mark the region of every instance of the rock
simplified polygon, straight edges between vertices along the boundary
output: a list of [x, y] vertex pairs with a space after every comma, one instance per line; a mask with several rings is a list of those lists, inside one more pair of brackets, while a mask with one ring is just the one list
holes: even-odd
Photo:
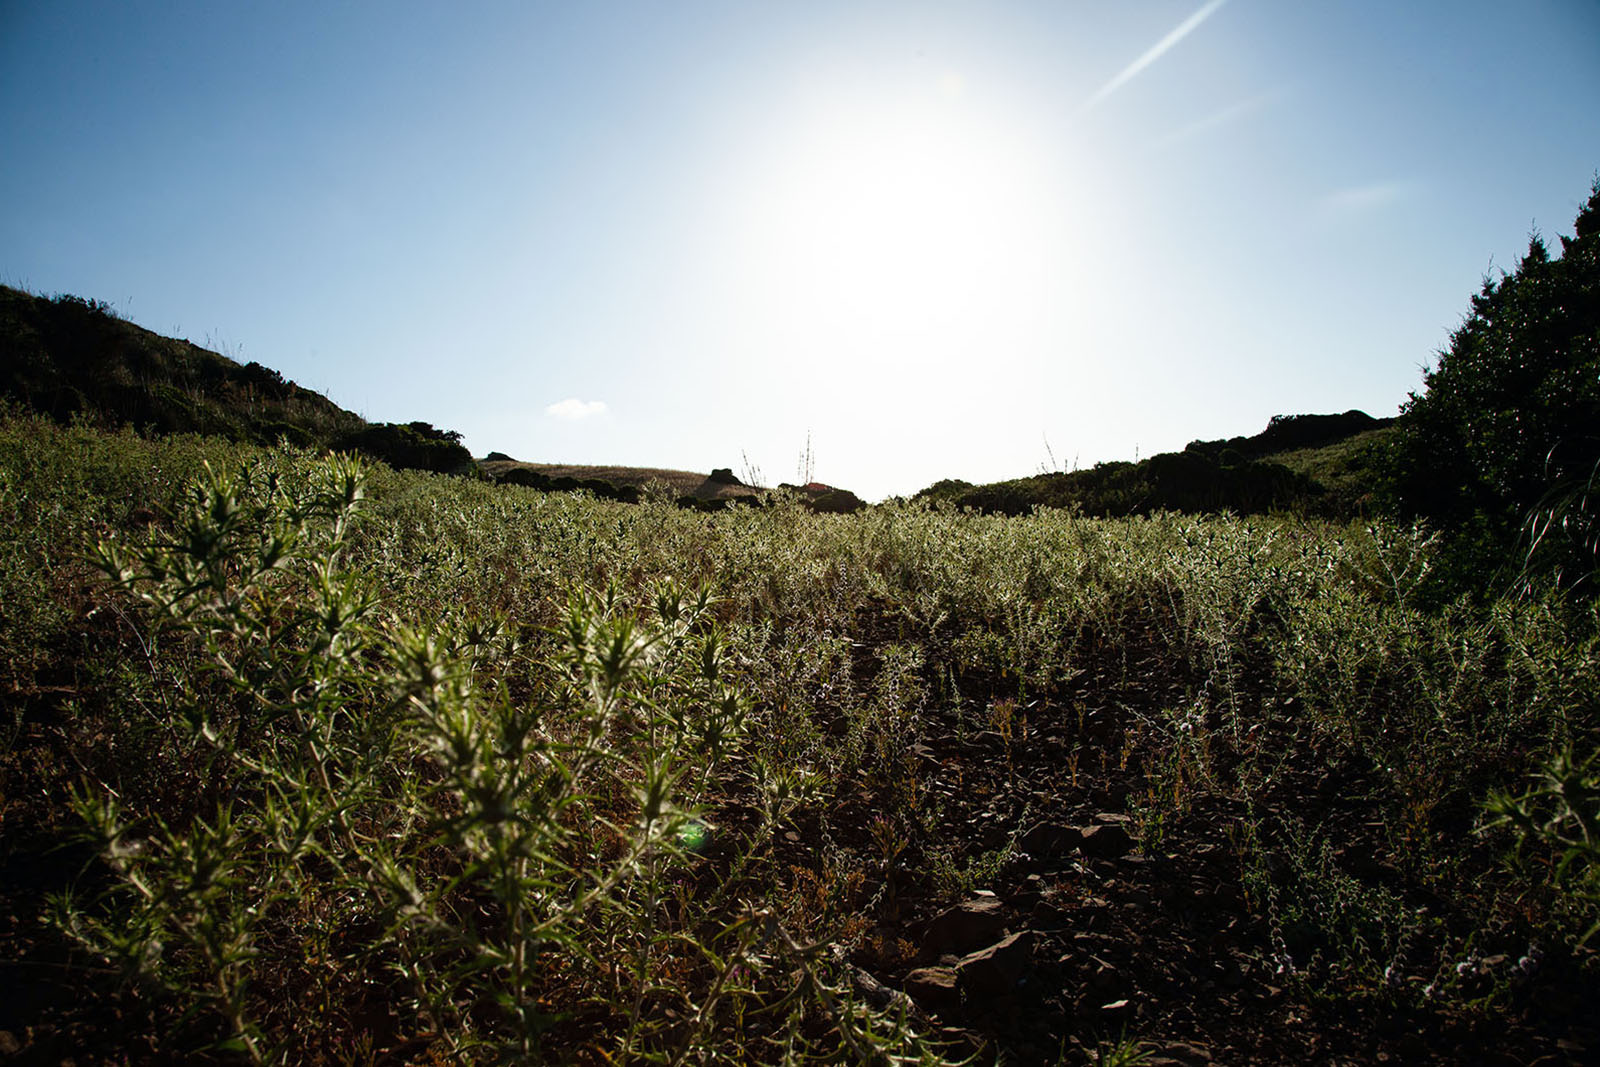
[[999, 899], [990, 894], [966, 901], [942, 912], [929, 921], [924, 932], [922, 949], [927, 956], [935, 956], [948, 951], [964, 953], [990, 942], [1004, 932], [1006, 920], [1003, 907]]
[[730, 468], [716, 468], [709, 474], [707, 481], [727, 485], [743, 485], [744, 483], [738, 479]]
[[993, 1000], [1011, 995], [1025, 976], [1031, 963], [1033, 948], [1037, 936], [1032, 930], [1023, 930], [987, 947], [972, 953], [962, 959], [956, 968], [957, 984], [966, 1000]]
[[814, 512], [826, 514], [852, 514], [864, 509], [867, 504], [851, 491], [840, 489], [825, 488], [827, 490], [812, 496], [805, 503]]
[[1079, 847], [1082, 853], [1093, 858], [1108, 859], [1120, 857], [1134, 849], [1134, 841], [1127, 831], [1119, 824], [1098, 823], [1083, 829]]
[[1026, 912], [1040, 902], [1044, 884], [1040, 874], [1034, 873], [1027, 876], [1017, 890], [1006, 897], [1008, 906], [1019, 912]]
[[1213, 1059], [1212, 1054], [1204, 1047], [1181, 1041], [1175, 1041], [1164, 1044], [1161, 1049], [1161, 1055], [1181, 1064], [1190, 1065], [1210, 1064]]
[[1022, 835], [1017, 845], [1023, 852], [1040, 859], [1069, 854], [1078, 848], [1082, 839], [1082, 831], [1070, 826], [1047, 823], [1041, 823]]
[[1068, 919], [1067, 913], [1057, 906], [1049, 901], [1041, 899], [1033, 907], [1030, 914], [1030, 923], [1037, 927], [1058, 927], [1064, 925]]
[[956, 969], [948, 967], [930, 967], [914, 970], [905, 977], [905, 993], [926, 1010], [943, 1018], [956, 1014], [960, 1005]]
[[513, 457], [498, 451], [490, 451], [484, 458], [484, 462], [514, 462]]

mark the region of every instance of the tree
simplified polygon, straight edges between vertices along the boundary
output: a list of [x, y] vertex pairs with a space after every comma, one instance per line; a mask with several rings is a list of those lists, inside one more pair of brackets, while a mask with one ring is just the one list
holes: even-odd
[[369, 425], [357, 432], [347, 435], [338, 443], [340, 448], [349, 448], [384, 462], [397, 469], [412, 469], [445, 473], [465, 473], [474, 469], [471, 453], [460, 443], [461, 433], [437, 429], [425, 422], [413, 422], [408, 424], [385, 423]]
[[[1581, 531], [1594, 520], [1585, 490], [1600, 463], [1600, 182], [1598, 178], [1575, 222], [1575, 236], [1561, 238], [1562, 254], [1555, 259], [1537, 234], [1513, 273], [1485, 280], [1465, 319], [1424, 379], [1423, 392], [1413, 393], [1402, 409], [1394, 457], [1392, 492], [1401, 515], [1429, 520], [1445, 534], [1459, 573], [1479, 578], [1509, 558], [1524, 558], [1571, 578], [1576, 563], [1585, 574], [1595, 568], [1591, 542]], [[1550, 538], [1558, 514], [1567, 537]], [[1537, 562], [1528, 548], [1539, 547]]]

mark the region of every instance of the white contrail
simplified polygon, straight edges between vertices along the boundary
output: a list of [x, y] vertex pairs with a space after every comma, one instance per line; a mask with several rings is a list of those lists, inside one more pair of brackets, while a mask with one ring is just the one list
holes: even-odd
[[1213, 14], [1224, 4], [1227, 0], [1209, 0], [1204, 5], [1094, 93], [1078, 110], [1079, 115], [1088, 112], [1162, 56]]

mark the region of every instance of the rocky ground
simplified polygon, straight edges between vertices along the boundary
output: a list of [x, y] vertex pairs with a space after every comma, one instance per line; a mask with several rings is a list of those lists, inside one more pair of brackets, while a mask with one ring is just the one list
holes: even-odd
[[[1168, 704], [1180, 685], [1176, 666], [1119, 657], [1057, 693], [1018, 705], [1013, 723], [974, 721], [972, 695], [999, 683], [968, 679], [967, 711], [927, 709], [896, 774], [869, 760], [821, 806], [806, 809], [776, 836], [768, 873], [797, 887], [825, 876], [818, 859], [824, 847], [864, 877], [842, 894], [849, 910], [839, 948], [859, 994], [881, 1006], [899, 1005], [949, 1045], [950, 1058], [1009, 1064], [1110, 1063], [1113, 1048], [1137, 1049], [1146, 1064], [1576, 1064], [1600, 1062], [1600, 1019], [1592, 952], [1485, 936], [1470, 953], [1452, 955], [1454, 942], [1419, 943], [1393, 962], [1379, 983], [1366, 985], [1328, 964], [1334, 949], [1275, 920], [1263, 886], [1247, 880], [1250, 830], [1286, 813], [1335, 831], [1334, 863], [1351, 885], [1388, 886], [1407, 907], [1437, 915], [1446, 931], [1459, 920], [1460, 904], [1407, 877], [1391, 838], [1374, 825], [1362, 780], [1372, 769], [1306, 749], [1293, 732], [1294, 707], [1262, 708], [1254, 752], [1280, 750], [1283, 770], [1270, 787], [1248, 796], [1226, 787], [1228, 768], [1246, 759], [1219, 731], [1209, 742], [1212, 778], [1193, 784], [1180, 805], [1156, 804], [1140, 716]], [[87, 964], [39, 925], [45, 892], [71, 884], [91, 858], [84, 848], [47, 846], [64, 835], [64, 806], [29, 786], [63, 779], [48, 765], [62, 758], [54, 738], [73, 694], [31, 693], [36, 716], [20, 725], [8, 753], [3, 816], [7, 849], [0, 866], [0, 1061], [52, 1065], [160, 1061], [160, 1028], [138, 998], [114, 994], [116, 974]], [[705, 876], [712, 881], [758, 820], [735, 803], [714, 815], [720, 844], [707, 850]], [[372, 1063], [417, 1063], [427, 1044], [407, 1043], [400, 1020], [384, 1017], [396, 1041], [378, 1044]], [[977, 863], [954, 896], [933, 872], [939, 850]], [[896, 840], [887, 836], [912, 784], [923, 830]], [[1450, 982], [1449, 996], [1430, 996], [1442, 973]]]
[[[1333, 827], [1335, 876], [1352, 885], [1384, 885], [1418, 913], [1441, 916], [1443, 930], [1465, 920], [1462, 906], [1409, 879], [1366, 799], [1371, 768], [1310, 749], [1293, 730], [1294, 705], [1262, 715], [1253, 750], [1283, 752], [1280, 779], [1253, 797], [1197, 782], [1177, 812], [1153, 820], [1152, 781], [1134, 736], [1142, 712], [1169, 706], [1182, 672], [1124, 648], [1054, 698], [1033, 701], [1011, 730], [980, 729], [954, 711], [929, 715], [913, 750], [922, 806], [938, 810], [938, 828], [923, 841], [960, 844], [967, 855], [1004, 853], [1003, 863], [951, 904], [938, 900], [926, 853], [914, 841], [861, 890], [869, 929], [850, 956], [859, 990], [881, 1004], [899, 1003], [951, 1042], [952, 1055], [1010, 1064], [1107, 1063], [1114, 1047], [1137, 1048], [1147, 1064], [1417, 1063], [1534, 1065], [1600, 1062], [1600, 998], [1593, 951], [1530, 942], [1525, 932], [1481, 936], [1473, 950], [1453, 957], [1443, 934], [1408, 948], [1370, 988], [1330, 965], [1335, 948], [1272, 920], [1273, 906], [1243, 881], [1248, 830], [1289, 814], [1307, 824]], [[883, 852], [872, 823], [904, 795], [870, 772], [826, 821], [787, 834], [784, 862], [803, 867], [819, 834], [862, 856]], [[1221, 777], [1244, 759], [1219, 732], [1208, 746]]]

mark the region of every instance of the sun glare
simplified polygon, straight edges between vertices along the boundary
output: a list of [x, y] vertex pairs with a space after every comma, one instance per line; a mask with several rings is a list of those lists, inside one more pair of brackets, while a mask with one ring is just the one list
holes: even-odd
[[1037, 329], [1036, 313], [1047, 302], [1057, 210], [1043, 166], [1016, 131], [971, 103], [962, 77], [945, 73], [917, 94], [837, 98], [785, 132], [751, 195], [741, 223], [744, 308], [768, 343], [803, 347], [808, 358], [849, 359], [856, 374], [872, 366], [888, 372], [907, 359], [938, 367], [990, 352]]

